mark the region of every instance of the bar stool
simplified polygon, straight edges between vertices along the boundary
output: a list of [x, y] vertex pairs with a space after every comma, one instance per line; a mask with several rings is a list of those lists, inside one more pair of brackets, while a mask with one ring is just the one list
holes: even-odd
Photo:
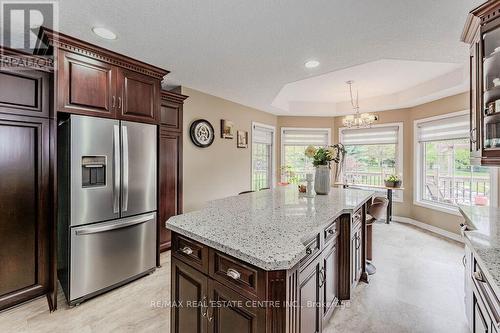
[[373, 245], [372, 241], [373, 225], [376, 221], [383, 218], [385, 212], [386, 212], [389, 201], [386, 197], [375, 197], [373, 200], [371, 205], [368, 210], [368, 214], [372, 217], [368, 218], [367, 216], [366, 228], [367, 236], [367, 255], [366, 272], [370, 275], [375, 274], [376, 268], [372, 262], [373, 251], [372, 250]]

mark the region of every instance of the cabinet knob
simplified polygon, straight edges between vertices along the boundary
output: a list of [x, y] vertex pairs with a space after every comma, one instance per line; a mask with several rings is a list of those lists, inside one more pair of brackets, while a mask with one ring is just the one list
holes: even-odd
[[229, 268], [226, 273], [226, 275], [235, 280], [238, 280], [241, 276], [241, 275], [237, 270], [230, 268]]
[[474, 128], [470, 130], [470, 139], [471, 143], [476, 143], [476, 134], [477, 130], [478, 129]]
[[193, 252], [193, 250], [189, 247], [186, 246], [182, 248], [181, 251], [182, 252], [188, 255], [191, 255]]
[[483, 276], [481, 272], [479, 271], [475, 271], [473, 274], [473, 276], [477, 281], [482, 282], [483, 282], [483, 283], [487, 281], [485, 281]]
[[306, 250], [306, 254], [308, 255], [312, 254], [312, 249], [311, 248], [307, 248]]
[[334, 235], [334, 230], [333, 229], [329, 229], [328, 232], [328, 233], [332, 235], [333, 233]]

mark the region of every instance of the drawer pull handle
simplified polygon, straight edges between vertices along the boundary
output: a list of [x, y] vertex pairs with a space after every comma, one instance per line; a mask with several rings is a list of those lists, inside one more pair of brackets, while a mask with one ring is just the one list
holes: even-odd
[[478, 281], [483, 283], [487, 281], [484, 280], [484, 278], [481, 272], [479, 271], [477, 271], [473, 273], [473, 277]]
[[237, 271], [235, 269], [229, 268], [226, 273], [226, 275], [235, 280], [238, 280], [241, 276], [241, 274]]
[[189, 247], [186, 246], [182, 248], [181, 251], [182, 252], [188, 255], [191, 255], [193, 252], [193, 250]]
[[308, 255], [312, 254], [312, 249], [311, 248], [307, 248], [306, 250], [306, 254]]

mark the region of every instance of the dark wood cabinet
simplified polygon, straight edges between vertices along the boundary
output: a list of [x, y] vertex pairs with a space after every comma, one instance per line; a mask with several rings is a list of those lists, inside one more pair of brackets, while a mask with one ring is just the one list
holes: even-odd
[[207, 314], [207, 321], [209, 325], [208, 333], [228, 333], [239, 332], [258, 333], [265, 332], [266, 327], [265, 316], [265, 309], [256, 305], [249, 300], [229, 288], [214, 280], [210, 279], [208, 284], [209, 286], [209, 293], [210, 305]]
[[[0, 150], [0, 240], [1, 247], [0, 256], [0, 310], [44, 294], [55, 293], [55, 287], [51, 283], [53, 278], [51, 266], [54, 262], [50, 253], [53, 229], [52, 218], [53, 197], [51, 187], [53, 183], [53, 168], [50, 145], [50, 123], [48, 106], [50, 95], [50, 74], [25, 69], [20, 71], [0, 71], [0, 140], [3, 144]], [[54, 301], [48, 305], [55, 308], [55, 297], [50, 297]]]
[[321, 292], [324, 281], [324, 271], [321, 264], [320, 256], [319, 256], [300, 272], [299, 277], [298, 297], [299, 305], [299, 332], [304, 333], [312, 333], [321, 332], [322, 319], [321, 302], [322, 304]]
[[208, 328], [207, 321], [208, 299], [208, 278], [202, 273], [185, 264], [173, 257], [171, 267], [171, 280], [175, 284], [175, 288], [172, 288], [172, 294], [171, 298], [173, 303], [171, 309], [171, 333], [206, 333]]
[[325, 325], [333, 313], [338, 302], [338, 250], [337, 241], [336, 239], [326, 247], [323, 256], [322, 269], [323, 267], [324, 280], [322, 288], [323, 322]]
[[500, 1], [491, 0], [470, 11], [460, 40], [470, 45], [469, 71], [470, 75], [470, 143], [471, 163], [475, 165], [500, 165], [500, 79], [499, 75], [500, 65], [500, 53], [498, 49], [500, 45]]
[[351, 240], [351, 254], [352, 252], [351, 259], [351, 280], [352, 288], [354, 288], [360, 280], [362, 271], [362, 250], [361, 246], [362, 240], [361, 225], [360, 225], [354, 229]]
[[16, 114], [25, 116], [46, 117], [51, 117], [49, 105], [49, 93], [51, 90], [50, 77], [47, 73], [28, 70], [23, 70], [19, 71], [0, 71], [0, 113]]
[[161, 96], [160, 119], [160, 124], [169, 131], [182, 132], [183, 121], [183, 117], [182, 110], [183, 103], [186, 97], [173, 92], [166, 91], [162, 91]]
[[155, 78], [129, 70], [118, 68], [116, 95], [117, 95], [117, 109], [119, 113], [118, 118], [125, 120], [143, 122], [158, 123], [158, 111], [160, 104], [160, 81]]
[[160, 251], [164, 251], [170, 248], [171, 242], [171, 238], [170, 231], [166, 229], [165, 224], [169, 217], [176, 215], [182, 212], [182, 191], [181, 193], [182, 183], [181, 177], [182, 169], [182, 138], [180, 133], [166, 132], [160, 127], [159, 144], [159, 207], [159, 225], [160, 231], [159, 235], [160, 247]]
[[49, 45], [56, 57], [57, 68], [56, 75], [57, 92], [56, 97], [56, 111], [102, 117], [116, 118], [124, 120], [158, 124], [159, 117], [161, 81], [168, 71], [102, 48], [63, 34], [43, 29], [40, 37], [45, 45]]
[[[182, 132], [182, 118], [183, 102], [187, 96], [173, 92], [162, 91], [161, 96], [162, 104], [159, 131], [159, 142], [158, 146], [159, 154], [158, 161], [159, 159], [159, 184], [158, 207], [159, 211], [158, 228], [158, 233], [159, 251], [165, 251], [171, 248], [171, 233], [165, 226], [165, 222], [172, 216], [182, 213], [182, 147], [183, 143]], [[169, 108], [165, 110], [167, 103]], [[167, 122], [170, 118], [171, 122]]]
[[58, 95], [57, 106], [59, 111], [89, 115], [94, 115], [106, 117], [115, 117], [116, 111], [116, 98], [115, 94], [116, 74], [116, 68], [108, 63], [71, 52], [60, 50], [58, 54], [58, 79], [57, 83], [58, 91]]
[[[340, 300], [348, 300], [358, 281], [369, 282], [361, 277], [365, 273], [363, 269], [365, 241], [362, 230], [365, 225], [365, 208], [370, 198], [353, 214], [342, 214], [304, 244], [305, 250], [301, 259], [292, 267], [285, 270], [265, 270], [176, 232], [172, 233], [172, 293], [174, 302], [200, 300], [199, 311], [171, 308], [172, 332], [199, 332], [206, 327], [198, 323], [200, 318], [205, 319], [208, 332], [320, 333], [333, 314]], [[190, 325], [186, 324], [183, 331], [179, 327], [179, 316], [182, 311], [189, 315]], [[354, 268], [351, 273], [351, 257], [356, 256]], [[356, 278], [356, 283], [350, 283], [353, 274]]]

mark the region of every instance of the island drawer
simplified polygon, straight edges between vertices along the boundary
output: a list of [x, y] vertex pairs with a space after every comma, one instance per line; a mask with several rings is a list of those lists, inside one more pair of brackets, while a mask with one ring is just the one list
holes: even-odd
[[320, 251], [320, 234], [318, 234], [311, 240], [307, 243], [306, 248], [306, 254], [300, 261], [300, 269], [302, 270], [307, 264], [313, 260]]
[[223, 284], [228, 286], [235, 290], [241, 294], [252, 299], [265, 299], [265, 277], [266, 272], [256, 267], [243, 262], [233, 257], [229, 256], [214, 249], [210, 249], [209, 254], [210, 258], [209, 265], [209, 276]]
[[189, 265], [206, 274], [208, 274], [209, 251], [207, 246], [178, 234], [174, 232], [173, 236], [172, 247], [172, 254], [180, 260]]
[[337, 237], [338, 233], [338, 225], [339, 223], [337, 218], [336, 220], [324, 229], [324, 236], [325, 244]]

